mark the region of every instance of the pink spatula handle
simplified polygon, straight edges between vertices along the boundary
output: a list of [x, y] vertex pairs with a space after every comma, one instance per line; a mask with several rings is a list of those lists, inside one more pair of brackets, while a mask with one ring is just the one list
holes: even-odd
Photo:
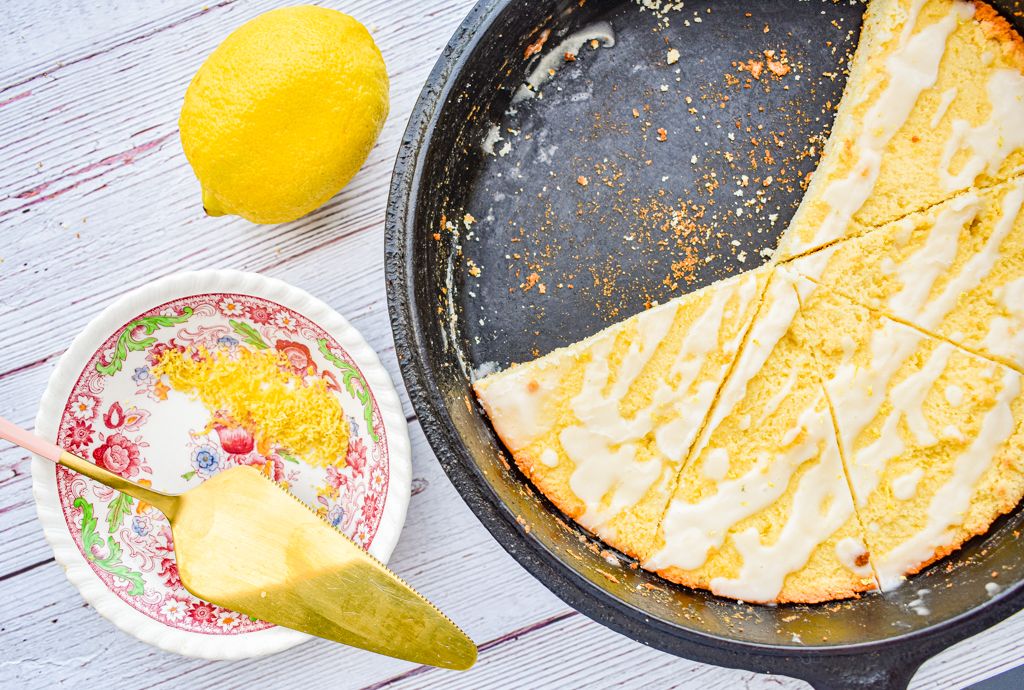
[[56, 445], [52, 444], [0, 417], [0, 437], [10, 442], [56, 463], [60, 463], [61, 456], [64, 451]]
[[103, 484], [155, 506], [168, 517], [172, 517], [177, 509], [177, 497], [159, 492], [137, 484], [64, 450], [52, 444], [0, 417], [0, 437], [23, 448], [63, 466], [80, 473]]

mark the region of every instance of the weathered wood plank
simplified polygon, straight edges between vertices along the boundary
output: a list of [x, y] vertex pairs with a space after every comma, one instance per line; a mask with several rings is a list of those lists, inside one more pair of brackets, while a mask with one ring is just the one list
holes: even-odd
[[[764, 675], [710, 666], [664, 654], [622, 637], [578, 614], [556, 618], [516, 632], [500, 644], [484, 645], [477, 664], [470, 672], [457, 676], [424, 666], [372, 686], [372, 690], [416, 690], [498, 687], [508, 690], [532, 688], [629, 687], [678, 688], [808, 688], [806, 683], [785, 677]], [[1024, 632], [1024, 614], [1019, 614], [1000, 625], [950, 649], [925, 664], [911, 683], [911, 690], [935, 690], [964, 687], [1011, 668], [1019, 662], [1021, 636]]]
[[0, 87], [19, 82], [77, 60], [83, 59], [167, 27], [199, 16], [204, 12], [203, 8], [238, 1], [224, 0], [204, 4], [179, 0], [148, 0], [144, 3], [125, 3], [121, 0], [64, 0], [59, 3], [7, 2], [0, 9], [6, 33], [0, 70]]
[[[111, 682], [122, 688], [189, 687], [199, 689], [256, 685], [265, 687], [300, 686], [316, 683], [369, 688], [537, 688], [619, 687], [806, 688], [805, 684], [786, 678], [764, 676], [703, 665], [657, 652], [622, 637], [575, 613], [555, 613], [556, 622], [545, 626], [544, 619], [489, 641], [475, 637], [485, 644], [477, 667], [462, 675], [422, 668], [317, 641], [269, 658], [239, 662], [209, 662], [186, 659], [160, 652], [116, 631], [81, 602], [72, 589], [71, 596], [60, 597], [60, 589], [71, 590], [59, 570], [52, 566], [34, 571], [29, 586], [13, 590], [4, 584], [4, 603], [0, 605], [5, 643], [0, 683], [18, 687], [51, 687], [62, 681], [78, 683]], [[1021, 615], [948, 651], [925, 665], [912, 684], [913, 690], [934, 690], [965, 687], [1015, 665], [1024, 619]], [[489, 608], [511, 604], [532, 609], [529, 593], [502, 598], [501, 587], [494, 587]], [[90, 631], [90, 635], [68, 635], [63, 628]], [[11, 593], [16, 602], [34, 602], [37, 606], [10, 606]], [[92, 664], [93, 659], [117, 659], [118, 664]], [[433, 598], [445, 607], [444, 594], [432, 593]], [[384, 678], [372, 684], [366, 679]]]
[[783, 677], [774, 677], [715, 667], [671, 656], [624, 638], [577, 613], [518, 633], [514, 637], [481, 652], [477, 665], [469, 671], [459, 675], [422, 667], [406, 675], [372, 686], [372, 690], [425, 690], [437, 688], [456, 690], [497, 687], [507, 690], [542, 688], [609, 688], [624, 687], [677, 688], [703, 688], [707, 690], [725, 690], [739, 687], [801, 689], [809, 687], [806, 683]]
[[962, 688], [1020, 665], [1024, 651], [1024, 611], [992, 628], [952, 647], [925, 663], [916, 675], [911, 686], [911, 690], [944, 690], [948, 688]]
[[[36, 511], [31, 489], [30, 454], [0, 439], [0, 543], [3, 547], [4, 558], [0, 565], [0, 578], [42, 561], [52, 559], [52, 552], [43, 536], [42, 529], [36, 517]], [[24, 428], [32, 430], [40, 396], [56, 363], [58, 357], [54, 356], [39, 364], [0, 378], [0, 415]]]

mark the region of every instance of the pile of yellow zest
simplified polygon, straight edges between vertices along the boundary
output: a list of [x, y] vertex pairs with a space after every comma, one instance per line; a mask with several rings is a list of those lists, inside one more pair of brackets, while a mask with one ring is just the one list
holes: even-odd
[[322, 378], [307, 384], [294, 373], [285, 354], [275, 350], [252, 351], [239, 346], [232, 355], [225, 350], [209, 352], [201, 348], [195, 360], [191, 353], [170, 349], [164, 352], [152, 373], [158, 377], [167, 376], [170, 387], [202, 402], [215, 416], [225, 413], [252, 434], [259, 453], [266, 456], [276, 444], [313, 465], [344, 467], [348, 443], [348, 427], [339, 401]]

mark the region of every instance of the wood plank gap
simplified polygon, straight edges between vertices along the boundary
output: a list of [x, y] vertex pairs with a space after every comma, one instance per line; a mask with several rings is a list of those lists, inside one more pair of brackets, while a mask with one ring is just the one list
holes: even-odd
[[4, 372], [0, 372], [0, 381], [6, 377], [19, 374], [45, 364], [55, 358], [63, 355], [66, 350], [62, 350], [57, 352], [47, 355], [42, 358], [16, 367], [10, 370]]
[[19, 576], [36, 569], [44, 565], [51, 563], [55, 563], [55, 557], [50, 557], [50, 558], [22, 568], [20, 569], [0, 576], [0, 583]]
[[[133, 163], [137, 156], [155, 148], [159, 150], [163, 143], [178, 133], [178, 128], [153, 140], [124, 151], [106, 157], [97, 162], [89, 164], [77, 170], [68, 171], [58, 177], [41, 183], [32, 188], [12, 196], [16, 199], [39, 197], [20, 206], [5, 210], [0, 212], [0, 217], [18, 212], [61, 195], [78, 187], [83, 183], [98, 179], [111, 170]], [[42, 194], [46, 189], [65, 180], [98, 169], [99, 173], [64, 187], [50, 194]], [[91, 190], [87, 194], [99, 190]]]
[[[331, 237], [318, 245], [312, 246], [293, 254], [283, 257], [279, 260], [262, 267], [259, 270], [260, 273], [268, 273], [287, 264], [292, 261], [306, 257], [345, 240], [360, 233], [371, 230], [377, 226], [377, 222], [373, 222], [367, 225], [363, 225], [353, 229], [347, 224], [341, 234]], [[309, 229], [312, 231], [319, 229], [316, 225]]]
[[572, 617], [580, 615], [576, 610], [570, 610], [561, 614], [542, 620], [530, 625], [511, 632], [478, 646], [478, 651], [487, 651], [504, 643], [525, 636]]

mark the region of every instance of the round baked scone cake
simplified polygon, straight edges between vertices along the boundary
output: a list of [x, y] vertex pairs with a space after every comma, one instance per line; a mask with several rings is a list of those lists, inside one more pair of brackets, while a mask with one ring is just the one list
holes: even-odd
[[569, 517], [667, 580], [748, 602], [820, 602], [893, 587], [989, 528], [995, 518], [1015, 508], [1024, 494], [1024, 42], [1001, 16], [985, 3], [956, 0], [871, 0], [831, 137], [807, 192], [769, 265], [650, 309], [569, 347], [476, 381], [477, 396], [521, 470]]

